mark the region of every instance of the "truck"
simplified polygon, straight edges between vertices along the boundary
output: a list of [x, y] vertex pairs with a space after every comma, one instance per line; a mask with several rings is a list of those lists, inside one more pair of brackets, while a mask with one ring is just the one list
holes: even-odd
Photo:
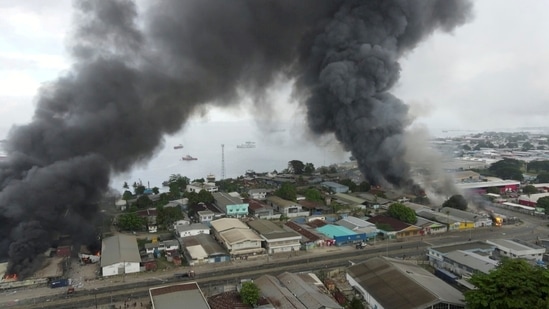
[[58, 279], [56, 280], [52, 280], [50, 283], [50, 288], [54, 288], [65, 287], [70, 286], [72, 282], [72, 279]]

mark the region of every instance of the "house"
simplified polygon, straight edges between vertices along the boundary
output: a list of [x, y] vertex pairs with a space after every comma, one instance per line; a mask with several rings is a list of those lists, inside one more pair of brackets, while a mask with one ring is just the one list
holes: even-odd
[[274, 208], [275, 210], [283, 216], [290, 218], [302, 216], [309, 216], [309, 211], [303, 211], [301, 205], [295, 202], [283, 199], [277, 196], [270, 196], [266, 198], [267, 204]]
[[101, 267], [103, 276], [108, 276], [139, 272], [141, 259], [136, 239], [134, 236], [121, 234], [103, 239], [102, 243]]
[[172, 226], [172, 230], [176, 231], [177, 226], [181, 226], [190, 225], [191, 223], [190, 219], [181, 219], [183, 220], [178, 220], [174, 222]]
[[440, 213], [448, 214], [452, 216], [460, 219], [459, 229], [461, 230], [473, 228], [478, 227], [491, 226], [492, 222], [490, 218], [486, 218], [474, 213], [453, 208], [449, 207], [444, 207], [440, 209]]
[[215, 213], [209, 210], [204, 210], [202, 211], [197, 211], [198, 218], [198, 222], [209, 226], [210, 222], [215, 218]]
[[301, 235], [292, 230], [287, 231], [282, 228], [271, 221], [265, 220], [254, 220], [247, 222], [249, 226], [258, 233], [263, 240], [264, 247], [268, 254], [272, 254], [282, 252], [288, 252], [299, 251], [301, 247]]
[[232, 218], [222, 218], [211, 222], [212, 230], [214, 238], [233, 256], [245, 255], [262, 253], [265, 251], [262, 247], [262, 238], [258, 235], [245, 224], [238, 219]]
[[243, 217], [248, 215], [248, 203], [243, 202], [240, 198], [234, 197], [226, 193], [222, 192], [216, 192], [211, 194], [214, 196], [216, 206], [228, 217], [234, 217], [238, 218]]
[[200, 234], [210, 234], [210, 228], [204, 224], [200, 223], [192, 223], [194, 224], [186, 225], [181, 225], [177, 226], [175, 232], [177, 237], [181, 237], [192, 236]]
[[496, 252], [498, 255], [513, 258], [524, 258], [522, 259], [541, 261], [543, 256], [546, 252], [546, 248], [535, 244], [530, 243], [517, 239], [494, 239], [486, 241], [487, 243], [496, 246]]
[[364, 205], [366, 202], [366, 200], [362, 198], [343, 193], [337, 193], [333, 195], [333, 199], [335, 199], [338, 203], [352, 207], [365, 207]]
[[327, 206], [325, 205], [321, 202], [316, 201], [312, 201], [305, 199], [303, 200], [299, 200], [297, 201], [299, 205], [301, 205], [303, 210], [309, 212], [309, 214], [314, 215], [331, 212], [330, 211], [332, 210]]
[[180, 308], [183, 303], [186, 308], [201, 309], [211, 309], [207, 301], [199, 286], [196, 282], [185, 283], [175, 284], [151, 288], [149, 290], [149, 295], [151, 303], [153, 309], [165, 309]]
[[375, 224], [379, 231], [387, 237], [392, 238], [401, 238], [421, 235], [421, 228], [404, 222], [392, 217], [383, 215], [378, 215], [367, 220], [367, 221]]
[[325, 188], [331, 192], [336, 193], [345, 193], [349, 191], [349, 187], [338, 183], [329, 181], [324, 181], [326, 182], [321, 182], [321, 186]]
[[166, 241], [147, 243], [144, 246], [146, 250], [147, 254], [154, 254], [156, 250], [156, 252], [166, 251], [179, 250], [179, 242], [176, 240], [166, 240]]
[[[457, 274], [470, 274], [476, 271], [488, 271], [493, 267], [488, 265], [489, 268], [485, 268], [487, 262], [480, 258], [479, 260], [478, 256], [487, 257], [492, 256], [496, 246], [480, 241], [470, 241], [462, 243], [432, 247], [428, 248], [427, 255], [430, 265], [436, 268], [446, 269]], [[467, 254], [473, 258], [468, 259], [465, 255]], [[457, 254], [452, 253], [457, 251]]]
[[248, 190], [248, 194], [250, 199], [260, 200], [264, 200], [266, 197], [267, 193], [271, 192], [273, 190], [263, 188], [260, 188], [256, 189], [252, 189]]
[[430, 220], [426, 219], [422, 217], [416, 217], [417, 221], [415, 225], [416, 226], [420, 227], [422, 232], [421, 231], [422, 235], [430, 235], [443, 233], [447, 231], [447, 226], [444, 224]]
[[416, 212], [417, 216], [444, 224], [446, 224], [448, 230], [452, 231], [459, 230], [462, 219], [451, 215], [450, 212], [446, 213], [430, 210], [432, 209], [421, 209]]
[[178, 239], [182, 245], [183, 253], [190, 266], [206, 263], [213, 263], [230, 261], [230, 256], [212, 236], [207, 234], [200, 234], [198, 235], [185, 237]]
[[428, 271], [419, 266], [407, 261], [384, 257], [375, 257], [348, 267], [346, 277], [351, 286], [362, 295], [362, 299], [367, 302], [370, 308], [416, 308], [420, 309], [443, 308], [465, 309], [464, 297], [462, 293]]
[[289, 221], [285, 223], [285, 227], [289, 229], [293, 230], [302, 236], [301, 240], [302, 248], [306, 250], [312, 249], [316, 247], [321, 247], [328, 244], [329, 238], [324, 235], [320, 234], [311, 228], [306, 225], [299, 224], [295, 222]]
[[260, 288], [260, 295], [266, 299], [277, 308], [320, 309], [344, 309], [330, 295], [329, 291], [315, 274], [309, 273], [294, 274], [294, 273], [285, 272], [275, 277], [271, 275], [263, 275], [253, 281]]
[[374, 239], [379, 232], [375, 224], [362, 219], [357, 218], [353, 216], [348, 216], [336, 222], [337, 225], [342, 226], [359, 234], [366, 234], [366, 239]]
[[157, 225], [156, 220], [157, 216], [157, 212], [156, 208], [150, 208], [142, 210], [136, 211], [136, 214], [140, 217], [146, 220], [147, 228], [149, 233], [156, 233], [157, 231]]
[[[248, 200], [249, 208], [249, 213], [254, 216], [261, 219], [263, 218], [267, 219], [271, 219], [275, 218], [274, 215], [274, 208], [256, 199], [250, 199]], [[281, 215], [276, 216], [279, 218], [280, 216]]]

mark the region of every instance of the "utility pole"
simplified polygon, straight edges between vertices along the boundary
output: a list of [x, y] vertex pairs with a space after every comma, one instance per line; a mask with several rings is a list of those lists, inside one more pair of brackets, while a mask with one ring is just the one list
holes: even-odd
[[224, 144], [221, 145], [222, 151], [222, 160], [221, 164], [222, 162], [221, 171], [221, 180], [224, 180], [225, 178], [225, 168], [224, 151]]

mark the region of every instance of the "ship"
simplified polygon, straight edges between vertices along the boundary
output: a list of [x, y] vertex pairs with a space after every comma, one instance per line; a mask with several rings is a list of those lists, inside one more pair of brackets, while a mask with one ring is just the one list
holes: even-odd
[[237, 148], [254, 148], [256, 147], [255, 142], [248, 141], [243, 144], [237, 145]]
[[198, 159], [189, 155], [187, 155], [183, 157], [182, 156], [182, 160], [189, 161], [196, 160]]
[[175, 150], [180, 149], [184, 148], [183, 147], [183, 146], [184, 145], [180, 144], [178, 145], [177, 145], [173, 147]]

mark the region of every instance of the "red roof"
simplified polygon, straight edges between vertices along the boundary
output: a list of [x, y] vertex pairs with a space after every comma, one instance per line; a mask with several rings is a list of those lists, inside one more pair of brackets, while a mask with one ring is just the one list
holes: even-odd
[[320, 239], [320, 237], [304, 228], [294, 222], [290, 221], [288, 221], [285, 225], [289, 227], [303, 236], [311, 241], [315, 241]]
[[411, 225], [390, 216], [378, 215], [379, 216], [372, 217], [366, 221], [376, 224], [385, 224], [390, 226], [393, 230], [397, 232], [403, 230], [407, 228]]
[[266, 208], [270, 208], [268, 205], [259, 201], [254, 199], [251, 199], [248, 201], [249, 205], [249, 209], [254, 210], [258, 210]]
[[298, 202], [302, 207], [310, 210], [313, 209], [321, 208], [324, 206], [321, 203], [308, 200], [299, 200]]

